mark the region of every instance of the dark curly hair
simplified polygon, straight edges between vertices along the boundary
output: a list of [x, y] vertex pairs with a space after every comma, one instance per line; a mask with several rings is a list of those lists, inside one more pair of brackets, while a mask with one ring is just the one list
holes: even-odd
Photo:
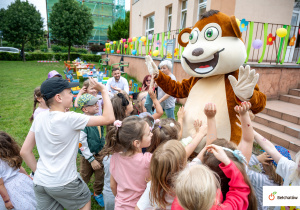
[[0, 131], [0, 159], [6, 162], [11, 167], [16, 168], [20, 168], [22, 163], [22, 158], [20, 155], [20, 148], [13, 138], [5, 132], [4, 131]]

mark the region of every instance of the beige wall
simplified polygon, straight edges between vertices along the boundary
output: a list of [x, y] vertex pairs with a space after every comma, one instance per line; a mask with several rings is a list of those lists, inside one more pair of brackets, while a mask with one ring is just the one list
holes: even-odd
[[[297, 88], [298, 84], [300, 80], [300, 68], [286, 68], [279, 65], [276, 67], [255, 67], [253, 64], [253, 68], [260, 74], [260, 77], [258, 83], [261, 92], [262, 92], [266, 95], [268, 99], [278, 99], [280, 94], [287, 94], [289, 89], [293, 88]], [[144, 77], [149, 74], [146, 67], [144, 58], [136, 57], [130, 57], [124, 56], [124, 61], [129, 62], [129, 67], [125, 67], [125, 72], [134, 77], [139, 81], [142, 82]], [[173, 73], [177, 79], [177, 81], [181, 81], [190, 77], [183, 69], [180, 62], [175, 62], [174, 67]], [[116, 55], [109, 55], [110, 60], [109, 65], [119, 62], [121, 57]], [[160, 61], [154, 60], [158, 66], [159, 62]]]
[[[131, 18], [130, 37], [140, 36], [145, 35], [146, 21], [147, 17], [153, 14], [155, 15], [154, 33], [160, 33], [167, 30], [167, 16], [168, 12], [167, 8], [172, 6], [172, 17], [171, 30], [175, 30], [180, 28], [181, 16], [181, 8], [182, 0], [140, 0], [133, 4], [131, 2]], [[188, 0], [186, 26], [189, 27], [193, 26], [198, 20], [198, 0]]]
[[235, 11], [235, 16], [240, 19], [244, 18], [249, 21], [262, 22], [266, 23], [289, 24], [291, 23], [291, 19], [293, 11], [294, 4], [294, 0], [236, 0]]
[[[207, 10], [214, 9], [218, 10], [228, 15], [234, 15], [240, 19], [244, 18], [249, 21], [268, 23], [285, 24], [290, 24], [293, 11], [294, 0], [207, 0]], [[182, 0], [138, 0], [135, 4], [131, 5], [130, 37], [145, 35], [145, 27], [147, 17], [153, 14], [155, 15], [154, 33], [160, 33], [167, 30], [167, 7], [172, 6], [172, 19], [171, 30], [175, 30], [180, 28], [181, 16], [181, 8]], [[189, 27], [193, 26], [198, 20], [198, 0], [188, 0], [186, 26]]]

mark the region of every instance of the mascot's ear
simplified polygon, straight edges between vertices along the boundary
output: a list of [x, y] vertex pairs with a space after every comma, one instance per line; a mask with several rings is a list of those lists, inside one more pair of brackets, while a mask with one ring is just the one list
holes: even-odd
[[235, 16], [231, 16], [230, 19], [232, 27], [237, 38], [241, 38], [242, 34], [241, 33], [239, 27], [237, 23], [236, 17]]
[[189, 41], [189, 36], [192, 30], [193, 29], [187, 28], [184, 29], [179, 33], [178, 38], [178, 42], [180, 46], [185, 47], [186, 47]]

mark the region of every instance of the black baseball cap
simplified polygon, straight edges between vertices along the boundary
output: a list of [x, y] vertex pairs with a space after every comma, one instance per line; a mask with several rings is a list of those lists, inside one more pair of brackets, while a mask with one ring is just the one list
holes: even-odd
[[51, 98], [55, 96], [56, 94], [60, 93], [65, 89], [79, 86], [79, 82], [69, 82], [66, 80], [60, 77], [53, 77], [48, 79], [43, 82], [40, 89], [43, 96], [43, 99], [46, 101]]

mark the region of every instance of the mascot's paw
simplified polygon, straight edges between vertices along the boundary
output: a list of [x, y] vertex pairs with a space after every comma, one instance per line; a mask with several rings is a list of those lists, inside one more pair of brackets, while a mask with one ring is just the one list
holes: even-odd
[[152, 59], [152, 57], [148, 55], [146, 55], [145, 58], [145, 63], [148, 69], [149, 74], [154, 75], [152, 74], [157, 75], [159, 74], [159, 71], [156, 65]]
[[257, 83], [259, 78], [259, 74], [254, 72], [256, 71], [254, 69], [250, 70], [250, 66], [248, 64], [245, 68], [242, 66], [240, 66], [238, 80], [236, 80], [236, 78], [231, 75], [228, 78], [230, 82], [234, 92], [237, 97], [242, 101], [247, 101], [252, 97], [255, 86]]

